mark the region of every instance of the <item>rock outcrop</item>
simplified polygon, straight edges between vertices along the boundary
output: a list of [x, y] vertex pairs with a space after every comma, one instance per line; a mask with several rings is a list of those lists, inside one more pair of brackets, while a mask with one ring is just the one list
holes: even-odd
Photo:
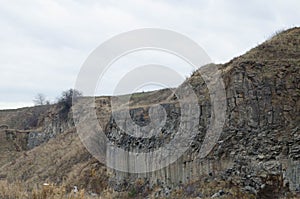
[[[210, 117], [211, 103], [205, 83], [201, 76], [200, 70], [195, 72], [188, 80], [198, 96], [201, 111], [199, 124], [199, 132], [188, 151], [174, 163], [167, 167], [155, 172], [143, 174], [131, 174], [119, 172], [114, 173], [116, 178], [114, 184], [127, 184], [135, 179], [143, 178], [153, 184], [158, 180], [166, 185], [177, 185], [181, 182], [186, 183], [210, 174], [222, 176], [226, 179], [238, 179], [239, 185], [256, 194], [261, 194], [271, 187], [277, 193], [287, 188], [294, 191], [300, 191], [299, 176], [300, 163], [299, 165], [300, 106], [300, 28], [294, 28], [277, 35], [270, 40], [253, 49], [242, 56], [234, 59], [226, 64], [218, 66], [223, 78], [226, 89], [227, 103], [226, 121], [221, 136], [216, 145], [207, 158], [203, 160], [197, 158]], [[168, 117], [167, 122], [159, 135], [144, 139], [138, 139], [128, 135], [117, 126], [112, 117], [105, 133], [113, 144], [130, 151], [147, 151], [156, 149], [167, 143], [172, 137], [172, 133], [176, 133], [179, 125], [180, 117], [180, 110], [170, 102], [168, 104], [160, 103], [166, 110]], [[143, 125], [150, 122], [146, 113], [149, 107], [131, 109], [130, 114], [137, 124]], [[124, 156], [124, 162], [129, 162], [128, 167], [136, 165]], [[119, 157], [115, 154], [111, 154], [111, 158]]]

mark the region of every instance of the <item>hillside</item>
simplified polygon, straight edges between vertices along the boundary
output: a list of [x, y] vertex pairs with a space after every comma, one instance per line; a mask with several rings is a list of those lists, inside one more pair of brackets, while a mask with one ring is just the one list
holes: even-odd
[[[197, 155], [203, 142], [211, 114], [212, 103], [209, 97], [208, 89], [201, 75], [201, 71], [205, 70], [209, 71], [209, 65], [195, 72], [181, 85], [182, 89], [187, 83], [191, 85], [197, 96], [200, 109], [198, 133], [193, 139], [190, 149], [173, 164], [152, 173], [134, 174], [108, 169], [88, 152], [79, 139], [70, 111], [67, 118], [61, 118], [58, 113], [59, 109], [56, 105], [35, 107], [13, 110], [0, 111], [0, 148], [1, 152], [0, 169], [0, 180], [10, 183], [21, 182], [25, 184], [28, 191], [46, 182], [65, 186], [68, 192], [76, 185], [81, 189], [85, 189], [87, 195], [95, 194], [107, 198], [115, 197], [119, 198], [134, 197], [141, 198], [146, 196], [160, 198], [202, 198], [215, 196], [225, 198], [282, 198], [290, 196], [299, 197], [300, 187], [300, 28], [293, 28], [277, 34], [272, 38], [239, 57], [235, 58], [228, 63], [217, 65], [223, 79], [225, 87], [227, 105], [225, 122], [221, 135], [213, 149], [205, 159], [199, 159]], [[174, 90], [165, 89], [157, 91], [135, 94], [130, 98], [131, 116], [137, 124], [142, 125], [149, 123], [148, 111], [151, 105], [160, 104], [164, 107], [168, 116], [161, 134], [145, 139], [136, 138], [126, 135], [116, 124], [111, 115], [111, 97], [99, 97], [95, 99], [98, 120], [110, 141], [124, 149], [146, 151], [152, 151], [170, 142], [179, 126], [179, 122], [181, 113], [178, 107], [178, 101], [174, 95]], [[123, 103], [118, 111], [122, 111]]]

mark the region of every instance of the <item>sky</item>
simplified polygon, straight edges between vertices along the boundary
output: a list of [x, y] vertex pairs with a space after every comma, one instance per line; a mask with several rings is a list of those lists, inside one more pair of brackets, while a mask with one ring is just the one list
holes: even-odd
[[[5, 109], [32, 106], [34, 97], [39, 93], [43, 93], [49, 101], [54, 102], [63, 91], [74, 87], [76, 79], [82, 65], [92, 51], [102, 43], [116, 35], [124, 32], [142, 28], [160, 28], [175, 31], [187, 36], [199, 44], [209, 56], [214, 63], [224, 63], [237, 56], [241, 55], [272, 36], [275, 32], [296, 26], [300, 26], [300, 0], [254, 0], [250, 1], [230, 0], [189, 0], [185, 1], [173, 0], [124, 0], [120, 1], [100, 0], [88, 0], [84, 1], [74, 0], [30, 0], [26, 1], [18, 0], [0, 0], [0, 93], [0, 109]], [[108, 95], [112, 93], [112, 89], [122, 75], [132, 69], [130, 65], [124, 67], [124, 63], [134, 63], [125, 60], [119, 62], [107, 76], [105, 81], [97, 92], [97, 95]], [[179, 59], [153, 53], [138, 53], [131, 57], [135, 63], [151, 62], [151, 58], [160, 62], [178, 65], [178, 71], [182, 65]], [[184, 67], [188, 70], [183, 70], [184, 75], [188, 76], [191, 72], [192, 68]], [[120, 64], [123, 68], [119, 69]]]

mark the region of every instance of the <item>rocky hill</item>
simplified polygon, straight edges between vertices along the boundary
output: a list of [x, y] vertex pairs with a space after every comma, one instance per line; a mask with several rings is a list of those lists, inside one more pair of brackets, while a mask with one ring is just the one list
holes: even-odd
[[[5, 180], [11, 183], [18, 181], [26, 183], [28, 190], [45, 182], [54, 183], [58, 185], [64, 184], [69, 191], [75, 185], [89, 193], [108, 198], [113, 197], [124, 198], [128, 197], [189, 198], [221, 197], [226, 198], [280, 198], [296, 196], [300, 189], [300, 28], [292, 28], [278, 34], [245, 54], [217, 67], [224, 81], [227, 105], [225, 121], [220, 137], [213, 149], [204, 159], [197, 156], [200, 150], [210, 122], [212, 104], [206, 83], [201, 76], [203, 71], [209, 71], [210, 65], [204, 67], [200, 70], [194, 72], [180, 87], [184, 88], [187, 83], [191, 85], [198, 98], [198, 102], [200, 113], [198, 130], [188, 150], [176, 161], [170, 165], [154, 172], [138, 174], [132, 174], [107, 168], [90, 154], [85, 148], [79, 138], [70, 112], [66, 119], [59, 116], [59, 107], [55, 105], [0, 111], [0, 148], [1, 152], [0, 169], [0, 180]], [[163, 106], [167, 114], [166, 123], [159, 135], [141, 139], [126, 134], [115, 122], [111, 114], [111, 97], [99, 97], [95, 98], [97, 115], [100, 124], [111, 143], [129, 151], [153, 151], [170, 142], [180, 125], [181, 112], [178, 100], [174, 94], [174, 90], [164, 90], [133, 94], [129, 103], [131, 118], [140, 126], [146, 125], [150, 122], [149, 109], [153, 104], [159, 104]], [[115, 154], [111, 153], [105, 158], [114, 158]]]

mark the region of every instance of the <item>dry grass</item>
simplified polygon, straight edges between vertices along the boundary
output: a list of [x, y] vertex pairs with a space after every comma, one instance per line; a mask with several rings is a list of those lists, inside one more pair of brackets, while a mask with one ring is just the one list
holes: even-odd
[[136, 198], [130, 196], [129, 192], [116, 192], [110, 188], [102, 190], [101, 194], [97, 194], [88, 192], [81, 188], [76, 194], [72, 190], [67, 192], [67, 186], [63, 185], [58, 186], [53, 184], [49, 184], [40, 186], [38, 186], [32, 190], [29, 190], [28, 187], [24, 186], [24, 183], [19, 182], [11, 183], [11, 184], [6, 181], [0, 181], [0, 199], [101, 199], [122, 198], [124, 199], [129, 198]]
[[[211, 198], [212, 194], [216, 192], [221, 189], [227, 193], [220, 198], [227, 199], [235, 198], [242, 199], [254, 199], [258, 197], [255, 195], [241, 191], [240, 187], [236, 186], [230, 186], [226, 181], [219, 182], [213, 181], [205, 184], [197, 182], [186, 185], [187, 186], [194, 186], [193, 192], [187, 191], [185, 186], [183, 187], [172, 190], [172, 193], [168, 196], [158, 196], [155, 194], [158, 190], [156, 188], [147, 194], [132, 194], [130, 191], [126, 192], [116, 192], [109, 188], [102, 191], [101, 195], [92, 195], [88, 193], [83, 189], [79, 190], [76, 194], [71, 191], [68, 192], [66, 186], [62, 185], [58, 186], [51, 184], [37, 187], [30, 191], [24, 184], [20, 182], [16, 182], [11, 184], [6, 181], [0, 181], [0, 198], [3, 199], [102, 199], [121, 198], [125, 199], [136, 198], [147, 198], [151, 199], [158, 198], [165, 198], [176, 199], [187, 198], [185, 199], [199, 198], [196, 193], [203, 193], [201, 198], [206, 199]], [[299, 195], [290, 195], [279, 197], [285, 199], [295, 199], [299, 198]]]
[[98, 199], [102, 197], [92, 196], [87, 193], [86, 193], [84, 189], [82, 189], [76, 193], [66, 191], [66, 186], [62, 185], [63, 186], [58, 186], [51, 184], [44, 185], [38, 188], [36, 188], [30, 191], [30, 190], [21, 183], [19, 182], [11, 184], [6, 181], [0, 181], [0, 198], [3, 199], [87, 199], [91, 198]]

